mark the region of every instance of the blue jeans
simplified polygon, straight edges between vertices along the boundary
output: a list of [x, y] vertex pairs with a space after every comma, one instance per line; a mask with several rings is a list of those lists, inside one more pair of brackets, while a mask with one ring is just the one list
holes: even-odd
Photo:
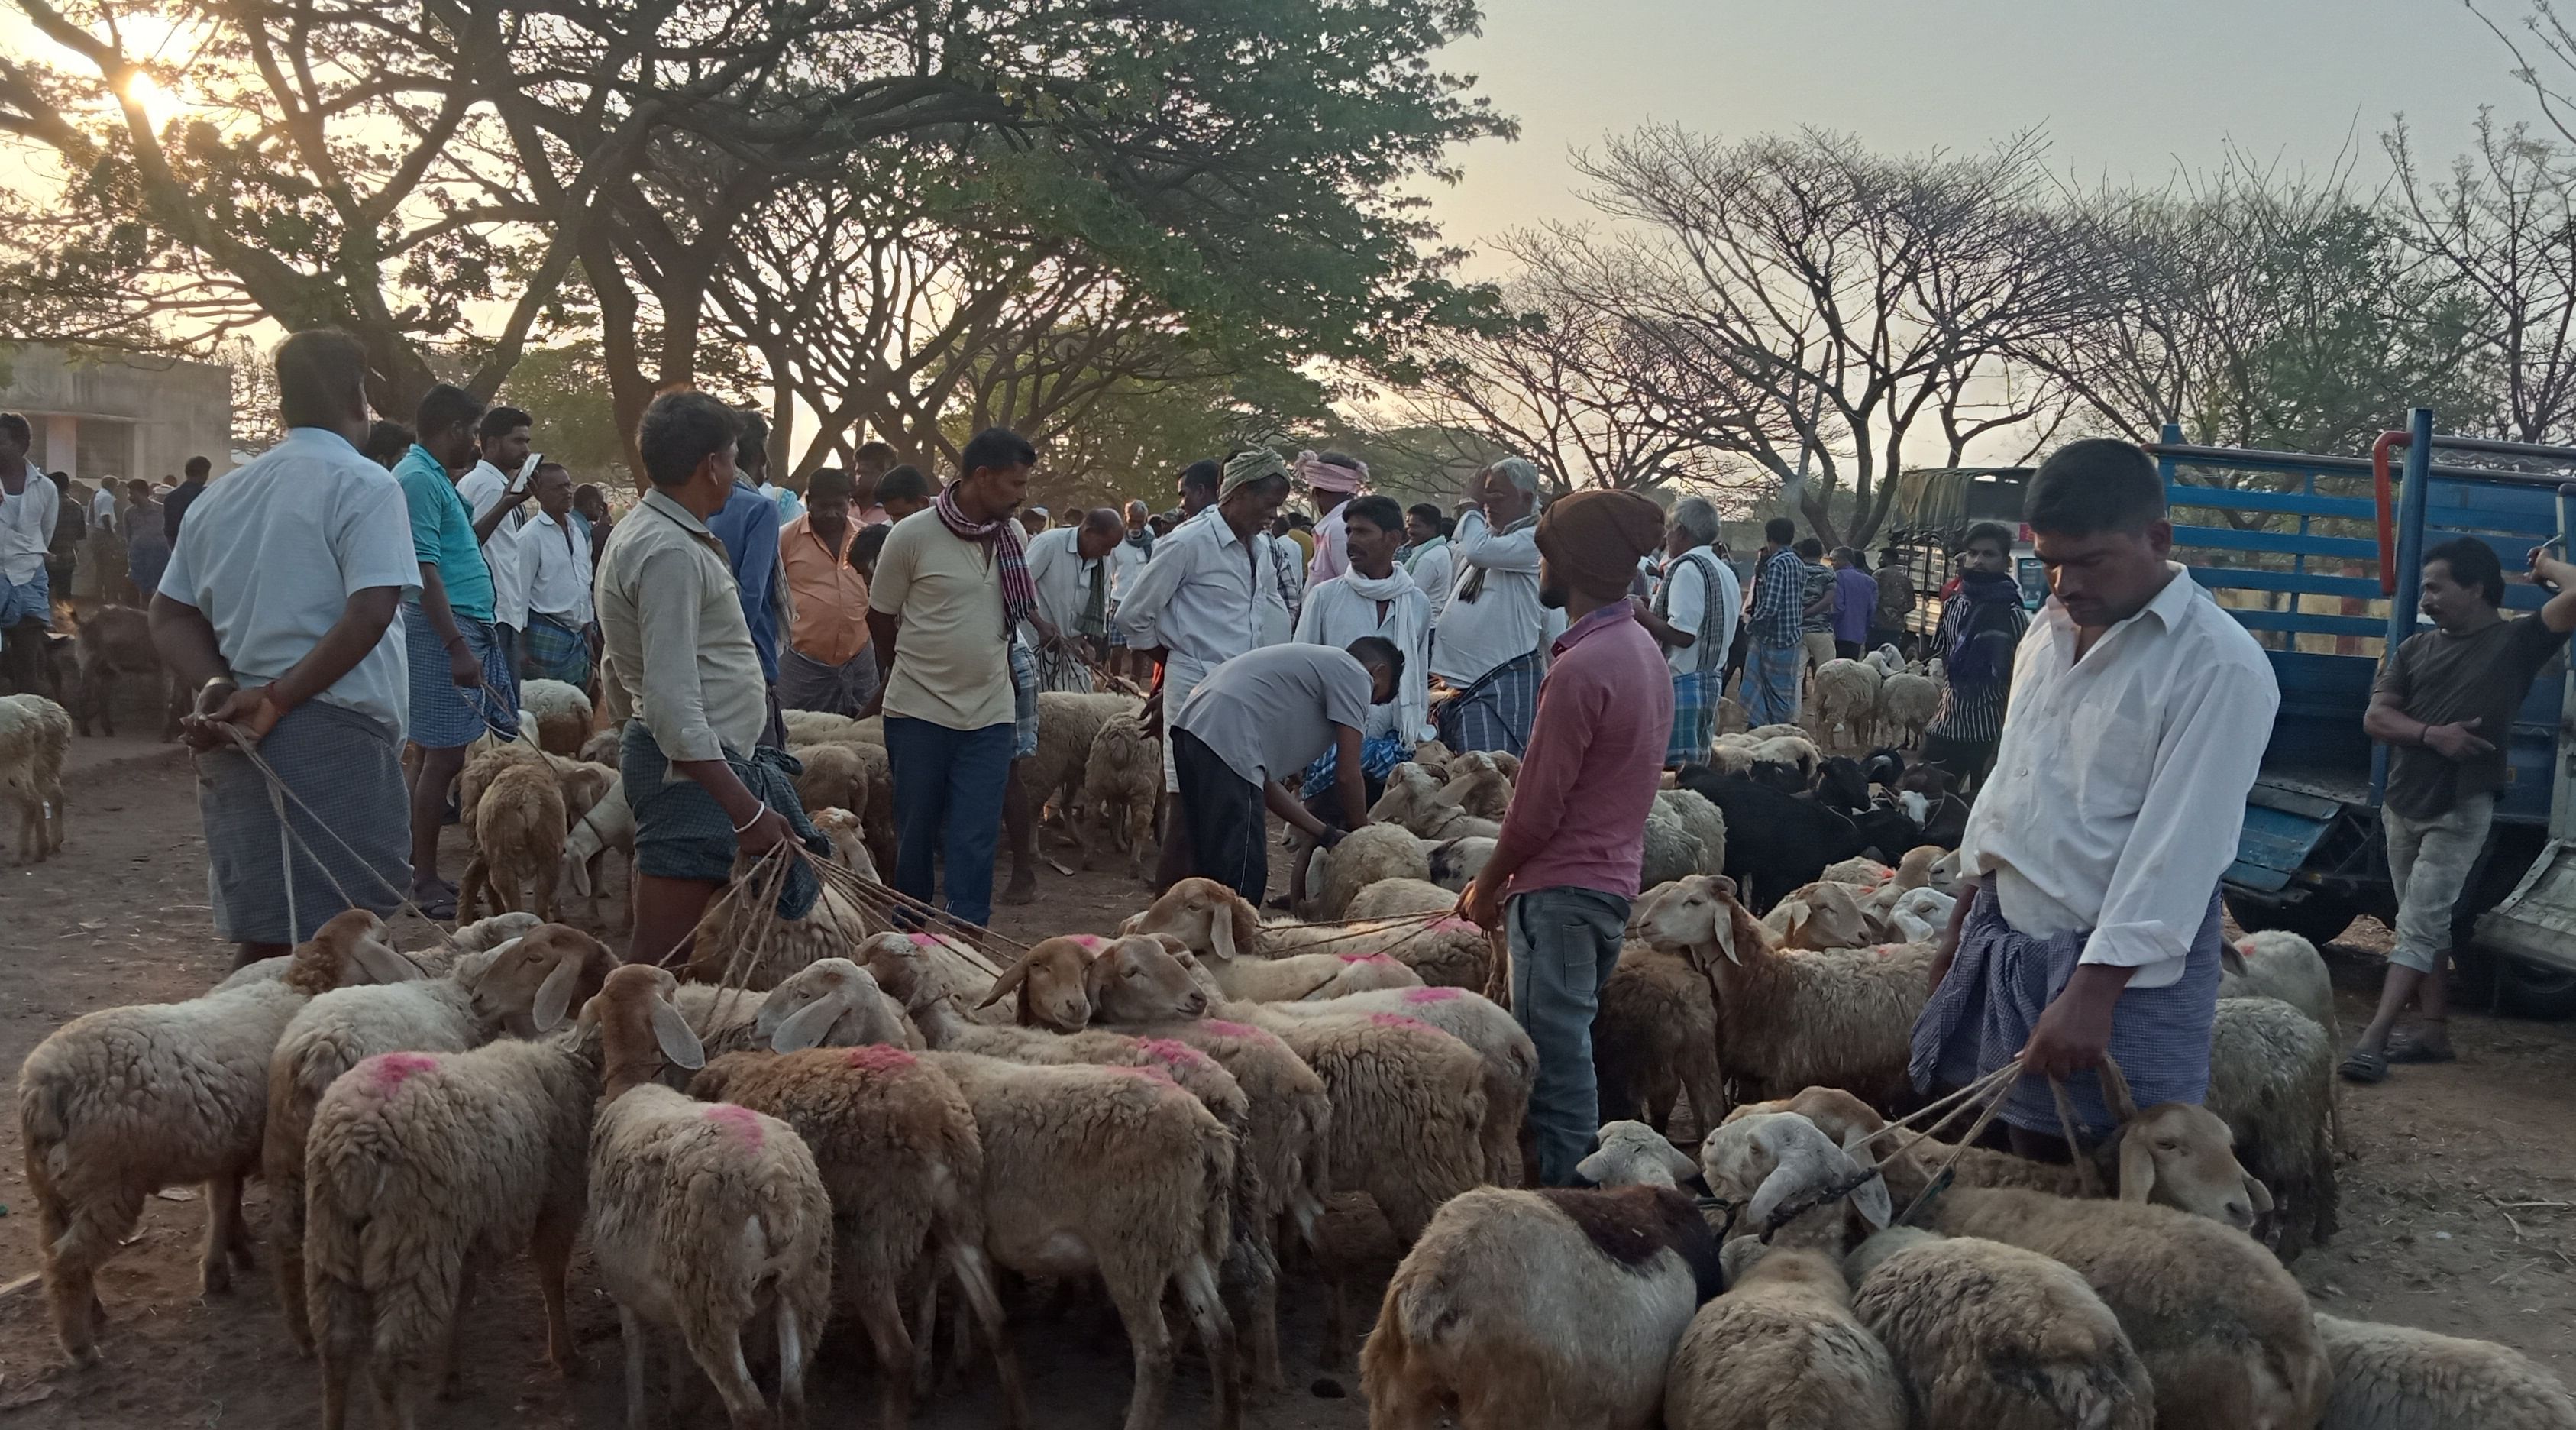
[[934, 850], [944, 857], [948, 914], [978, 927], [989, 923], [995, 855], [999, 837], [1003, 794], [1012, 759], [1014, 725], [1007, 722], [972, 730], [955, 730], [918, 718], [887, 716], [884, 736], [893, 776], [898, 848], [894, 884], [901, 892], [926, 904], [935, 901]]
[[1577, 1165], [1590, 1149], [1600, 1123], [1591, 1034], [1602, 991], [1616, 968], [1631, 902], [1605, 891], [1557, 886], [1511, 897], [1505, 919], [1512, 957], [1512, 1012], [1534, 1043], [1540, 1064], [1529, 1110], [1541, 1186], [1575, 1186]]
[[1797, 722], [1804, 647], [1797, 645], [1774, 650], [1755, 642], [1749, 651], [1741, 691], [1749, 725], [1756, 727], [1773, 723], [1787, 724]]

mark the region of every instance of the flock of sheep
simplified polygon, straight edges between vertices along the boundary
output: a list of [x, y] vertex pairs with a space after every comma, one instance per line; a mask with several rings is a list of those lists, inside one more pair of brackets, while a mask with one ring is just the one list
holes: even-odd
[[[107, 1324], [93, 1282], [159, 1188], [204, 1185], [203, 1285], [216, 1292], [253, 1258], [239, 1193], [254, 1174], [269, 1186], [265, 1245], [293, 1346], [319, 1359], [326, 1428], [368, 1391], [386, 1427], [410, 1427], [456, 1365], [457, 1313], [475, 1273], [526, 1251], [537, 1269], [552, 1358], [568, 1365], [567, 1276], [582, 1245], [622, 1321], [629, 1426], [659, 1414], [653, 1345], [674, 1336], [738, 1427], [803, 1424], [804, 1378], [836, 1309], [859, 1328], [889, 1430], [935, 1387], [936, 1344], [995, 1379], [1009, 1424], [1031, 1424], [1007, 1280], [1097, 1282], [1124, 1326], [1134, 1362], [1127, 1430], [1162, 1424], [1181, 1327], [1201, 1348], [1219, 1426], [1288, 1379], [1277, 1328], [1282, 1284], [1309, 1277], [1325, 1304], [1324, 1365], [1346, 1356], [1373, 1255], [1389, 1234], [1405, 1251], [1359, 1358], [1374, 1427], [1497, 1427], [2541, 1427], [2576, 1430], [2576, 1401], [2530, 1361], [2498, 1346], [2314, 1315], [2280, 1261], [2333, 1231], [2332, 993], [2317, 951], [2292, 935], [2259, 935], [2228, 954], [2207, 1107], [2128, 1108], [2097, 1161], [2059, 1166], [1933, 1141], [1886, 1119], [1914, 1105], [1903, 1070], [1957, 859], [1917, 840], [1941, 815], [1893, 759], [1848, 760], [1787, 727], [1733, 733], [1659, 795], [1648, 828], [1648, 883], [1593, 1031], [1604, 1118], [1589, 1191], [1528, 1191], [1521, 1130], [1537, 1071], [1498, 941], [1450, 914], [1509, 805], [1514, 761], [1427, 746], [1391, 777], [1372, 826], [1312, 857], [1302, 918], [1271, 919], [1218, 883], [1185, 879], [1114, 930], [1048, 937], [1004, 965], [945, 933], [895, 930], [848, 893], [890, 853], [891, 787], [875, 723], [790, 713], [804, 797], [846, 874], [798, 921], [748, 898], [712, 910], [682, 971], [621, 965], [597, 937], [556, 919], [558, 885], [596, 900], [604, 853], [632, 847], [632, 821], [579, 692], [531, 683], [526, 741], [479, 749], [459, 785], [474, 856], [466, 897], [513, 907], [407, 953], [363, 910], [189, 1001], [92, 1012], [47, 1037], [21, 1067], [18, 1107], [55, 1331], [75, 1362], [94, 1359]], [[1033, 789], [1090, 857], [1147, 839], [1160, 756], [1125, 696], [1045, 695]], [[1686, 1100], [1697, 1156], [1665, 1140]]]

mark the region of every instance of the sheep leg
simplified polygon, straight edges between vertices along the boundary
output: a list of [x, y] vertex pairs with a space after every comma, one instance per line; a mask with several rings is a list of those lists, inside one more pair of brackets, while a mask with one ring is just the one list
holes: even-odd
[[1015, 1352], [990, 1265], [980, 1246], [951, 1242], [947, 1255], [963, 1299], [975, 1318], [991, 1350], [1004, 1398], [1004, 1423], [1008, 1430], [1026, 1430], [1030, 1418]]
[[305, 1281], [303, 1186], [299, 1168], [296, 1177], [272, 1179], [268, 1236], [275, 1288], [288, 1331], [299, 1355], [310, 1360], [315, 1352]]
[[1129, 877], [1136, 880], [1143, 877], [1143, 854], [1147, 843], [1152, 837], [1153, 802], [1149, 799], [1130, 799], [1128, 806], [1129, 838]]
[[566, 1280], [580, 1214], [577, 1208], [569, 1213], [553, 1209], [538, 1216], [530, 1251], [536, 1265], [546, 1321], [549, 1365], [567, 1379], [576, 1377], [580, 1364], [569, 1330], [566, 1309]]
[[85, 1366], [97, 1361], [96, 1335], [106, 1319], [95, 1289], [95, 1272], [119, 1246], [140, 1218], [142, 1193], [122, 1188], [108, 1189], [91, 1199], [67, 1207], [50, 1184], [37, 1183], [41, 1225], [47, 1233], [44, 1279], [60, 1344], [75, 1366]]
[[1133, 1386], [1123, 1430], [1160, 1430], [1175, 1360], [1170, 1332], [1161, 1307], [1167, 1276], [1139, 1275], [1136, 1268], [1103, 1266], [1107, 1287], [1127, 1332], [1133, 1352]]
[[474, 1269], [469, 1263], [460, 1270], [456, 1299], [456, 1310], [451, 1319], [436, 1396], [442, 1400], [453, 1400], [461, 1394], [462, 1345], [476, 1286]]
[[479, 894], [490, 878], [485, 854], [478, 848], [470, 858], [459, 882], [457, 918], [460, 924], [472, 922], [476, 917], [479, 904]]
[[[202, 1185], [201, 1194], [206, 1203], [207, 1217], [200, 1260], [200, 1291], [209, 1295], [224, 1293], [231, 1288], [231, 1269], [228, 1257], [242, 1241], [244, 1234], [240, 1203], [241, 1178], [236, 1174], [214, 1178]], [[242, 1246], [245, 1261], [247, 1246]]]
[[806, 1347], [806, 1328], [789, 1298], [781, 1294], [778, 1299], [775, 1331], [778, 1366], [778, 1419], [781, 1430], [805, 1430], [807, 1423], [805, 1385], [808, 1362]]
[[1260, 1233], [1261, 1218], [1238, 1216], [1224, 1269], [1224, 1281], [1236, 1288], [1249, 1348], [1249, 1380], [1260, 1388], [1275, 1391], [1285, 1386], [1277, 1326], [1279, 1263], [1266, 1237]]
[[[684, 1343], [724, 1404], [734, 1430], [767, 1430], [769, 1423], [766, 1405], [750, 1372], [742, 1348], [739, 1326], [722, 1319], [706, 1306], [690, 1306], [683, 1309], [681, 1331]], [[634, 1413], [635, 1405], [630, 1401], [629, 1430], [643, 1430]]]
[[622, 1348], [626, 1430], [647, 1430], [648, 1372], [647, 1328], [639, 1317], [621, 1303], [618, 1308]]
[[[925, 1257], [915, 1263], [911, 1274], [916, 1278], [916, 1315], [907, 1328], [907, 1335], [913, 1347], [912, 1364], [907, 1368], [886, 1364], [883, 1368], [886, 1374], [909, 1373], [913, 1380], [913, 1394], [918, 1399], [929, 1399], [936, 1386], [935, 1347], [941, 1270], [930, 1258]], [[953, 1347], [953, 1365], [963, 1360], [963, 1347]]]
[[[896, 1285], [877, 1277], [855, 1287], [854, 1310], [870, 1340], [879, 1365], [881, 1424], [888, 1430], [900, 1430], [909, 1420], [919, 1367], [915, 1362], [915, 1349], [902, 1317]], [[927, 1351], [931, 1339], [926, 1322], [922, 1348]], [[722, 1394], [723, 1381], [710, 1370]], [[781, 1317], [789, 1314], [782, 1303]]]
[[1237, 1375], [1236, 1332], [1221, 1300], [1216, 1272], [1203, 1256], [1193, 1256], [1180, 1270], [1177, 1279], [1180, 1298], [1207, 1357], [1211, 1374], [1215, 1424], [1219, 1430], [1239, 1430], [1242, 1411], [1242, 1389]]
[[534, 873], [534, 911], [541, 922], [554, 922], [556, 917], [555, 897], [560, 865], [560, 859], [538, 861]]

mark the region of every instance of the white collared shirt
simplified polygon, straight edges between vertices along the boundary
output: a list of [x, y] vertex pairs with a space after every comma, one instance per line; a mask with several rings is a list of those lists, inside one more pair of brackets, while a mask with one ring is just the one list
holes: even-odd
[[592, 580], [593, 572], [588, 536], [577, 522], [558, 523], [540, 508], [516, 533], [518, 575], [527, 610], [552, 616], [578, 629], [593, 620]]
[[1187, 666], [1202, 671], [1248, 651], [1258, 643], [1260, 602], [1254, 581], [1256, 546], [1237, 536], [1213, 504], [1157, 542], [1153, 554], [1122, 599], [1118, 623], [1133, 648], [1163, 647]]
[[1027, 569], [1036, 593], [1037, 612], [1067, 636], [1075, 634], [1088, 597], [1088, 584], [1095, 569], [1102, 571], [1104, 607], [1116, 585], [1117, 570], [1112, 556], [1085, 560], [1078, 549], [1079, 527], [1056, 527], [1028, 539], [1025, 551]]
[[[515, 544], [525, 513], [516, 509], [498, 523], [481, 547], [492, 583], [496, 623], [515, 629], [524, 629], [530, 607], [526, 586], [520, 575]], [[479, 522], [509, 489], [511, 479], [489, 460], [483, 460], [456, 482], [456, 491], [474, 521]]]
[[1294, 640], [1342, 649], [1363, 636], [1378, 635], [1393, 641], [1404, 657], [1405, 668], [1393, 700], [1371, 707], [1369, 724], [1361, 733], [1372, 738], [1390, 733], [1403, 734], [1408, 745], [1428, 737], [1427, 648], [1431, 621], [1428, 597], [1399, 571], [1391, 574], [1387, 586], [1395, 591], [1381, 619], [1378, 599], [1362, 592], [1354, 582], [1372, 585], [1354, 571], [1309, 586], [1294, 631]]
[[1992, 874], [2002, 914], [2017, 931], [2038, 937], [2091, 928], [2081, 962], [2137, 968], [2130, 988], [2160, 988], [2177, 980], [2221, 876], [2235, 858], [2246, 798], [2269, 740], [2280, 697], [2271, 665], [2253, 637], [2203, 593], [2183, 567], [2168, 562], [2173, 578], [2141, 612], [2112, 626], [2077, 663], [2075, 623], [2052, 597], [2030, 626], [2016, 652], [2007, 714], [1994, 773], [1976, 800], [1961, 849], [1966, 870]]
[[[1539, 599], [1539, 555], [1535, 542], [1535, 524], [1507, 533], [1495, 533], [1482, 511], [1471, 510], [1460, 516], [1450, 543], [1456, 560], [1451, 594], [1438, 619], [1432, 655], [1431, 671], [1457, 686], [1473, 682], [1504, 663], [1537, 650], [1547, 637], [1548, 623]], [[1457, 596], [1475, 570], [1485, 570], [1482, 592], [1471, 602]]]
[[0, 579], [15, 584], [27, 583], [43, 571], [60, 510], [60, 493], [33, 463], [27, 461], [24, 491], [13, 495], [0, 488]]

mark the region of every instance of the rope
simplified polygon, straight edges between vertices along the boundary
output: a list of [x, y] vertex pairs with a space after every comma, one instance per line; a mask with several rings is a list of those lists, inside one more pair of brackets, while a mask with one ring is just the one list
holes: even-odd
[[[410, 897], [408, 891], [397, 887], [367, 864], [366, 860], [298, 795], [257, 751], [252, 740], [237, 727], [228, 724], [222, 727], [240, 754], [269, 782], [272, 807], [278, 809], [283, 845], [289, 840], [312, 859], [346, 904], [352, 908], [360, 906], [307, 841], [293, 829], [279, 796], [290, 801], [357, 866], [365, 869], [394, 896], [398, 912], [408, 912], [428, 924], [444, 944], [454, 947], [454, 930], [429, 917]], [[283, 871], [288, 884], [291, 920], [293, 912], [291, 857]]]
[[1893, 1225], [1906, 1225], [1941, 1192], [1947, 1188], [1954, 1166], [1968, 1149], [1974, 1145], [2007, 1100], [2023, 1069], [2023, 1060], [2017, 1057], [1983, 1081], [1995, 1086], [1995, 1090], [1980, 1115], [1918, 1195], [1894, 1221]]

